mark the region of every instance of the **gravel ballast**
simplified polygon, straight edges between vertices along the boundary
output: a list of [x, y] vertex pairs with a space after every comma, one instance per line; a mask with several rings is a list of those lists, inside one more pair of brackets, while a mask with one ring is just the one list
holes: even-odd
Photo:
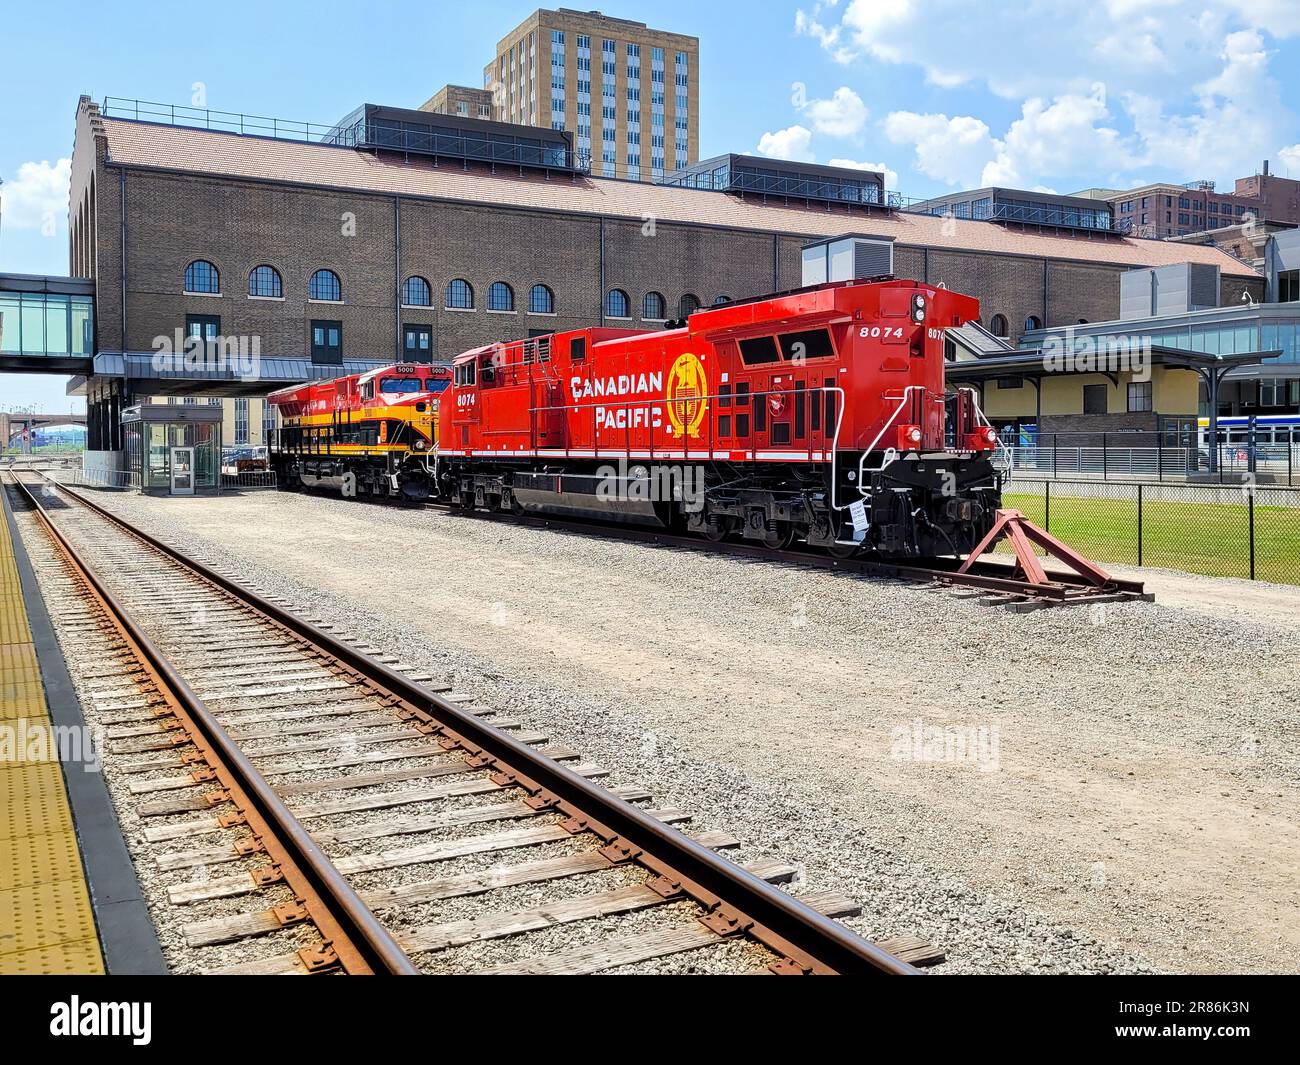
[[[413, 510], [270, 492], [185, 500], [103, 492], [95, 498], [142, 527], [434, 675], [611, 769], [611, 781], [650, 788], [656, 806], [679, 806], [695, 815], [691, 830], [722, 828], [743, 840], [740, 861], [765, 854], [799, 865], [806, 888], [838, 890], [863, 904], [863, 915], [846, 922], [871, 939], [918, 934], [948, 952], [941, 972], [1276, 971], [1291, 969], [1300, 930], [1295, 877], [1297, 780], [1294, 647], [1300, 616], [1133, 604], [1009, 614], [942, 591]], [[1227, 603], [1242, 582], [1210, 582]], [[691, 971], [687, 956], [664, 961], [662, 971]], [[481, 955], [495, 962], [501, 943]]]

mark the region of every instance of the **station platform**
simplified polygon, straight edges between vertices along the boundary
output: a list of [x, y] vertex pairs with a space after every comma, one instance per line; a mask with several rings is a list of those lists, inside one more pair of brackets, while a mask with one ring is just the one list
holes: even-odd
[[102, 974], [106, 972], [158, 973], [167, 971], [101, 773], [76, 762], [60, 762], [59, 730], [85, 729], [80, 707], [13, 517], [8, 489], [0, 485], [0, 711], [0, 974]]

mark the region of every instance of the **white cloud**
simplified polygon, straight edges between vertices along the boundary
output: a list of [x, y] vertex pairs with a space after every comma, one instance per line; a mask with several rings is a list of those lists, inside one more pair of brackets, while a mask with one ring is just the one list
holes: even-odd
[[944, 114], [920, 114], [913, 112], [893, 112], [884, 120], [884, 133], [893, 143], [912, 146], [915, 154], [915, 168], [928, 176], [953, 186], [973, 184], [972, 175], [978, 175], [996, 157], [998, 146], [985, 122], [970, 116], [950, 117]]
[[[882, 125], [893, 142], [914, 146], [916, 170], [951, 184], [972, 184], [989, 179], [1032, 184], [1041, 178], [1094, 174], [1098, 180], [1117, 181], [1139, 170], [1226, 180], [1256, 168], [1262, 158], [1297, 140], [1297, 120], [1268, 70], [1276, 40], [1300, 35], [1300, 4], [1293, 0], [1107, 0], [1085, 6], [1071, 0], [1037, 0], [1033, 5], [989, 5], [974, 23], [966, 0], [850, 0], [839, 6], [820, 4], [797, 15], [795, 31], [815, 39], [836, 62], [916, 67], [930, 84], [941, 88], [972, 87], [1017, 103], [1022, 114], [1002, 132], [973, 115], [894, 113]], [[1122, 103], [1122, 108], [1108, 108], [1107, 99]]]
[[945, 87], [977, 83], [1010, 100], [1085, 91], [1094, 80], [1106, 81], [1114, 91], [1176, 92], [1211, 75], [1223, 40], [1233, 30], [1260, 29], [1278, 37], [1300, 34], [1300, 6], [1293, 0], [1103, 0], [1102, 5], [1083, 5], [1071, 0], [1040, 0], [1031, 6], [1010, 4], [982, 7], [975, 22], [967, 0], [894, 0], [850, 0], [841, 11], [821, 5], [796, 16], [795, 31], [816, 39], [838, 62], [866, 59], [919, 66], [930, 83]]
[[1143, 163], [1175, 169], [1194, 179], [1249, 173], [1286, 136], [1286, 114], [1278, 87], [1268, 73], [1268, 54], [1258, 31], [1232, 32], [1222, 43], [1220, 71], [1194, 87], [1199, 109], [1189, 114], [1169, 113], [1160, 98], [1131, 92], [1125, 99], [1125, 107], [1144, 149]]
[[817, 132], [836, 137], [846, 137], [858, 135], [865, 126], [868, 115], [868, 110], [859, 95], [851, 88], [845, 86], [837, 89], [830, 99], [809, 100], [801, 109], [811, 122]]
[[912, 146], [917, 171], [953, 186], [986, 186], [1033, 187], [1044, 177], [1067, 177], [1091, 170], [1120, 171], [1134, 162], [1134, 141], [1103, 122], [1109, 117], [1104, 88], [1098, 84], [1088, 95], [1066, 94], [1048, 103], [1036, 97], [1025, 102], [1021, 114], [1001, 137], [995, 137], [987, 124], [975, 117], [895, 112], [886, 117], [883, 130], [893, 143]]
[[798, 124], [775, 132], [766, 132], [761, 136], [758, 146], [759, 153], [770, 158], [807, 162], [813, 162], [815, 157], [811, 150], [812, 131], [803, 126]]
[[849, 159], [834, 158], [828, 161], [830, 166], [879, 172], [883, 174], [886, 188], [892, 190], [898, 188], [898, 175], [896, 171], [890, 168], [885, 163], [860, 162]]
[[1283, 176], [1300, 177], [1300, 143], [1282, 149], [1277, 153], [1281, 163], [1280, 171]]
[[48, 161], [27, 162], [20, 165], [16, 178], [6, 181], [0, 189], [0, 207], [4, 224], [15, 229], [48, 229], [65, 221], [67, 212], [71, 171], [71, 159], [63, 158], [52, 164]]
[[1110, 172], [1124, 168], [1133, 162], [1133, 145], [1115, 129], [1102, 123], [1109, 117], [1104, 86], [1096, 84], [1088, 95], [1066, 94], [1048, 104], [1037, 98], [1025, 101], [1020, 118], [1013, 122], [1000, 142], [996, 158], [982, 171], [981, 184], [1019, 187], [1045, 176], [1067, 176], [1091, 170]]

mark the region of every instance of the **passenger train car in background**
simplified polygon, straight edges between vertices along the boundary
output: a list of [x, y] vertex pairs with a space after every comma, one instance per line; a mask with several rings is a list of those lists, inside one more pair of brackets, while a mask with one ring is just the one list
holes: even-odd
[[450, 384], [451, 372], [447, 366], [395, 365], [331, 380], [307, 383], [273, 392], [267, 399], [279, 409], [281, 425], [271, 461], [282, 488], [318, 487], [339, 490], [346, 496], [378, 496], [420, 501], [429, 498], [435, 487], [430, 459], [437, 441], [436, 413], [440, 396]]
[[998, 439], [968, 388], [945, 394], [944, 330], [978, 317], [976, 299], [909, 280], [833, 283], [699, 311], [677, 327], [651, 333], [595, 327], [482, 347], [455, 357], [452, 384], [440, 397], [436, 465], [437, 495], [466, 507], [590, 516], [684, 529], [714, 540], [736, 535], [778, 548], [800, 539], [842, 555], [866, 548], [888, 558], [965, 553], [991, 528], [1001, 496], [1001, 476], [991, 459]]

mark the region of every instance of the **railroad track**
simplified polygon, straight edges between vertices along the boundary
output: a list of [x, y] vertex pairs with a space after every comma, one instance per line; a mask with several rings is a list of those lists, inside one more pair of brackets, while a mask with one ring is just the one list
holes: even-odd
[[1053, 606], [1075, 606], [1127, 601], [1154, 601], [1141, 582], [1117, 578], [1098, 588], [1076, 574], [1047, 570], [1047, 583], [1037, 583], [1014, 576], [1013, 567], [981, 558], [966, 572], [958, 572], [961, 559], [931, 559], [926, 566], [866, 558], [841, 558], [809, 548], [777, 550], [741, 540], [710, 541], [698, 536], [676, 534], [666, 529], [611, 524], [587, 520], [473, 509], [446, 503], [423, 503], [420, 507], [485, 520], [500, 520], [566, 532], [618, 538], [634, 542], [826, 570], [870, 578], [896, 579], [940, 590], [955, 590], [983, 605], [1003, 607], [1017, 613]]
[[913, 937], [872, 945], [834, 919], [859, 912], [853, 902], [828, 891], [793, 896], [775, 885], [795, 879], [795, 868], [768, 858], [737, 866], [720, 855], [739, 842], [721, 831], [685, 832], [686, 812], [655, 807], [638, 786], [603, 787], [605, 770], [497, 711], [335, 634], [131, 526], [79, 491], [12, 478], [25, 510], [18, 515], [74, 676], [81, 678], [86, 716], [103, 729], [105, 768], [170, 962], [177, 971], [235, 973], [575, 973], [648, 970], [679, 955], [720, 959], [725, 970], [788, 973], [908, 973], [943, 956]]

